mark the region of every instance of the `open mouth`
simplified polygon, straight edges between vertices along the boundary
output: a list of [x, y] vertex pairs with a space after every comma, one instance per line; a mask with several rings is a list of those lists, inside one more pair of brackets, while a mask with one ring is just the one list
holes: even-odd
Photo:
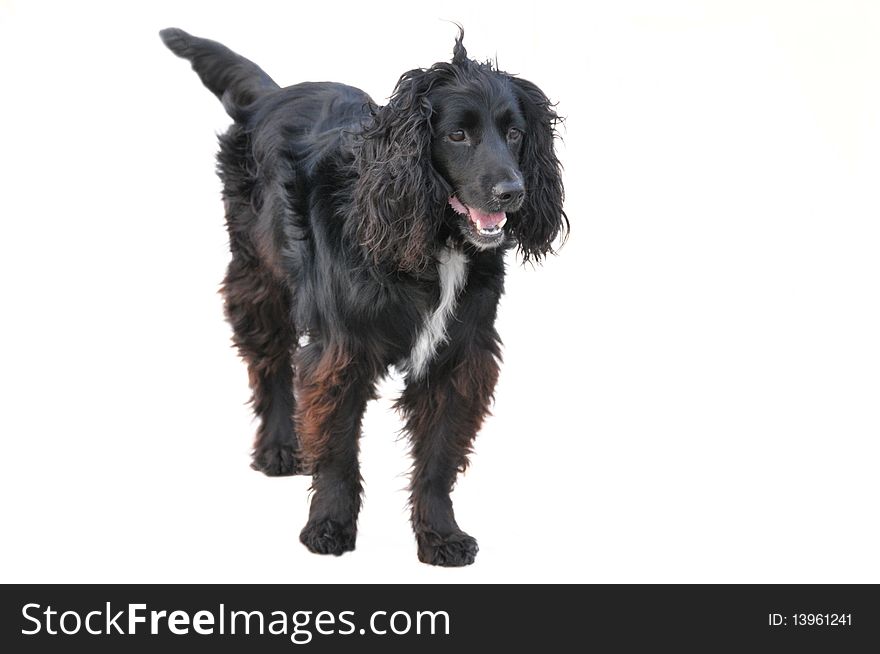
[[449, 204], [456, 213], [467, 217], [473, 232], [488, 241], [493, 241], [500, 238], [503, 233], [503, 228], [507, 220], [506, 212], [485, 212], [465, 204], [454, 195], [449, 198]]

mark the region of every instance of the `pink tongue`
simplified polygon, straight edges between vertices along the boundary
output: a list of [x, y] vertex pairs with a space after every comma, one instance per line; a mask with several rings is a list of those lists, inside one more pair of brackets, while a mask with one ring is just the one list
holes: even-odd
[[470, 206], [470, 217], [472, 221], [476, 222], [478, 221], [480, 228], [493, 228], [495, 227], [506, 218], [505, 212], [485, 213]]
[[468, 215], [471, 221], [478, 225], [479, 228], [493, 228], [506, 219], [506, 214], [503, 212], [487, 213], [465, 205], [455, 196], [449, 198], [449, 205], [458, 213], [464, 215]]

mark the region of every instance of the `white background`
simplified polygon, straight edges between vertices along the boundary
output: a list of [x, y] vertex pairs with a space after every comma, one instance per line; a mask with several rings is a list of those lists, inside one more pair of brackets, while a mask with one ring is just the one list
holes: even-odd
[[[50, 3], [0, 2], [2, 293], [0, 396], [1, 581], [179, 582], [879, 582], [880, 334], [880, 9], [872, 2], [443, 2], [252, 2]], [[187, 66], [162, 46], [156, 31], [171, 24], [225, 43], [259, 63], [282, 85], [309, 80], [347, 81], [384, 102], [401, 72], [450, 58], [455, 28], [442, 18], [463, 23], [469, 52], [538, 83], [568, 118], [562, 146], [572, 237], [560, 256], [535, 271], [512, 262], [499, 322], [507, 353], [493, 414], [478, 438], [473, 464], [454, 495], [460, 524], [481, 541], [476, 565], [456, 571], [418, 564], [406, 509], [406, 447], [389, 403], [400, 382], [391, 378], [365, 418], [362, 459], [367, 491], [356, 552], [335, 559], [310, 555], [297, 541], [307, 514], [307, 478], [269, 479], [248, 469], [252, 436], [245, 368], [232, 351], [217, 289], [228, 258], [214, 153], [229, 119]]]

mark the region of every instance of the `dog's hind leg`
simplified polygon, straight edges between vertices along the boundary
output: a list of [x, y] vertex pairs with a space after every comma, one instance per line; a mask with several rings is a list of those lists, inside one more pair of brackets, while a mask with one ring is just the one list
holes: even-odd
[[296, 332], [291, 319], [289, 289], [265, 270], [260, 263], [241, 256], [235, 256], [229, 266], [222, 290], [225, 300], [226, 315], [234, 331], [234, 342], [248, 366], [250, 385], [253, 392], [253, 408], [260, 422], [254, 446], [252, 467], [270, 476], [292, 475], [306, 473], [301, 463], [298, 441], [293, 424], [294, 405], [292, 356], [296, 346]]

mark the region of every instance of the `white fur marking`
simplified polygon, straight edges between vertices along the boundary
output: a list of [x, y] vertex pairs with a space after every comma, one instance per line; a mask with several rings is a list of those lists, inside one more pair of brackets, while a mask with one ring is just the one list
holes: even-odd
[[439, 346], [447, 340], [446, 326], [456, 307], [457, 296], [466, 279], [468, 259], [461, 251], [445, 247], [438, 255], [438, 274], [440, 285], [440, 298], [436, 309], [425, 317], [425, 320], [409, 358], [409, 370], [415, 379], [422, 377], [430, 361], [434, 356]]

